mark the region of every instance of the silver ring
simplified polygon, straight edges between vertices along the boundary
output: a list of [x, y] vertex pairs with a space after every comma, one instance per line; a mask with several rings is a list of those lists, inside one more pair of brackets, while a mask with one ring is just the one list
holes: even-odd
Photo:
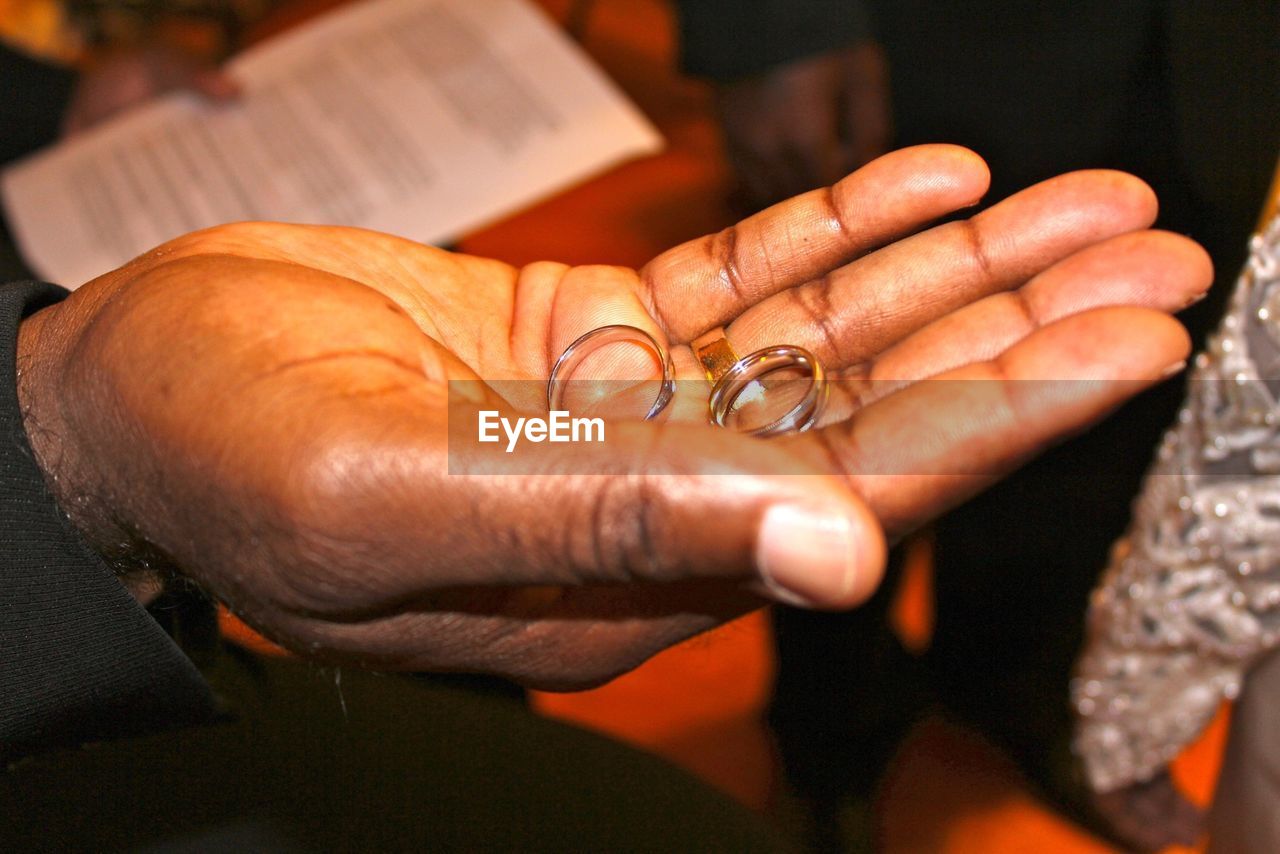
[[562, 411], [566, 379], [585, 358], [600, 347], [613, 343], [626, 342], [639, 344], [647, 349], [658, 359], [662, 367], [662, 381], [656, 398], [644, 419], [650, 420], [660, 413], [672, 399], [675, 389], [675, 372], [669, 352], [648, 332], [633, 326], [616, 324], [596, 328], [579, 337], [566, 348], [553, 365], [547, 385], [547, 403], [549, 411]]
[[775, 371], [795, 367], [807, 370], [810, 377], [810, 385], [803, 398], [788, 412], [773, 422], [745, 433], [750, 436], [765, 437], [794, 432], [804, 432], [816, 423], [825, 407], [828, 395], [828, 388], [823, 367], [815, 356], [802, 348], [787, 345], [761, 349], [737, 360], [716, 380], [710, 396], [709, 405], [712, 422], [723, 428], [738, 399], [751, 383]]

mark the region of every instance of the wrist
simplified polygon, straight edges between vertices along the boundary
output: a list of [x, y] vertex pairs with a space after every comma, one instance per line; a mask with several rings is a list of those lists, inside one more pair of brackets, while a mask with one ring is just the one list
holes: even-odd
[[153, 561], [141, 557], [145, 552], [116, 519], [104, 499], [112, 493], [93, 473], [92, 456], [77, 439], [88, 422], [72, 408], [89, 404], [93, 399], [85, 385], [72, 382], [65, 369], [70, 320], [67, 302], [44, 308], [20, 322], [17, 344], [17, 393], [24, 430], [36, 464], [44, 478], [45, 488], [89, 548], [101, 556], [117, 575], [123, 585], [144, 605], [162, 593], [165, 572]]

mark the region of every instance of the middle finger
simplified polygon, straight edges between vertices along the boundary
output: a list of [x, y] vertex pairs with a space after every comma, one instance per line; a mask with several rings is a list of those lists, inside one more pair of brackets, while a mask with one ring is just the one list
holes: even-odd
[[1137, 178], [1120, 172], [1096, 170], [1059, 176], [1022, 191], [970, 219], [945, 223], [874, 252], [814, 281], [775, 295], [742, 312], [726, 329], [727, 338], [741, 354], [782, 343], [806, 348], [833, 370], [859, 364], [929, 323], [978, 299], [1017, 287], [1042, 270], [1088, 246], [1114, 236], [1147, 227], [1155, 219], [1157, 204], [1151, 189]]

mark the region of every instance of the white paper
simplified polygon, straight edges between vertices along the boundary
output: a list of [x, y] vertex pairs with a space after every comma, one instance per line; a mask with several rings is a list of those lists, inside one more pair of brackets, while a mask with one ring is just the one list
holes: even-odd
[[642, 115], [556, 26], [526, 0], [368, 0], [351, 4], [240, 55], [228, 68], [246, 91], [239, 103], [219, 108], [190, 95], [171, 95], [12, 166], [0, 176], [0, 188], [17, 244], [32, 267], [50, 281], [76, 286], [177, 235], [226, 221], [261, 220], [357, 225], [437, 244], [454, 238], [627, 158], [657, 151], [662, 139]]

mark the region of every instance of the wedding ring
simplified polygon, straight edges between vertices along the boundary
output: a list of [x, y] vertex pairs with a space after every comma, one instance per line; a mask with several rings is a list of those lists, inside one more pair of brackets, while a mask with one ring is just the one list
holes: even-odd
[[675, 372], [669, 352], [648, 332], [633, 326], [617, 324], [598, 327], [579, 337], [566, 348], [553, 365], [547, 385], [547, 403], [549, 411], [563, 411], [567, 379], [586, 357], [601, 347], [615, 343], [632, 343], [641, 345], [653, 354], [662, 367], [662, 378], [658, 393], [645, 418], [650, 420], [660, 413], [669, 403], [675, 391]]
[[783, 415], [774, 421], [755, 429], [744, 431], [750, 436], [765, 437], [808, 430], [816, 423], [826, 405], [828, 390], [823, 367], [814, 355], [799, 347], [785, 345], [758, 350], [739, 360], [714, 384], [709, 403], [713, 422], [720, 426], [725, 426], [741, 395], [755, 382], [770, 374], [784, 369], [795, 368], [808, 371], [809, 385], [802, 399]]
[[710, 420], [721, 427], [728, 427], [740, 397], [754, 383], [775, 372], [787, 369], [798, 369], [808, 373], [809, 385], [803, 397], [781, 417], [758, 428], [742, 431], [752, 436], [765, 437], [808, 430], [817, 422], [827, 402], [828, 388], [822, 363], [812, 354], [803, 348], [787, 345], [764, 348], [743, 357], [738, 356], [728, 341], [721, 327], [695, 339], [691, 346], [712, 388], [709, 400]]

